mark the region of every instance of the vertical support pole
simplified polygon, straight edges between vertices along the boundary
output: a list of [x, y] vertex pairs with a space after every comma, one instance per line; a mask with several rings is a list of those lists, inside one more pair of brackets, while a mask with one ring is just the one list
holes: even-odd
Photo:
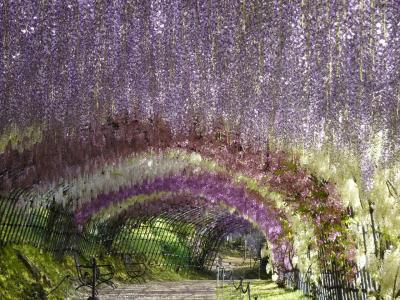
[[221, 267], [217, 266], [217, 289], [219, 286], [220, 272], [220, 268]]
[[92, 261], [92, 294], [91, 299], [94, 300], [96, 299], [96, 283], [97, 279], [96, 277], [97, 273], [96, 271], [97, 269], [96, 260], [93, 256]]
[[222, 269], [222, 288], [224, 288], [224, 282], [225, 274], [225, 270], [223, 266]]
[[246, 260], [246, 253], [247, 245], [247, 241], [245, 238], [244, 245], [244, 263]]

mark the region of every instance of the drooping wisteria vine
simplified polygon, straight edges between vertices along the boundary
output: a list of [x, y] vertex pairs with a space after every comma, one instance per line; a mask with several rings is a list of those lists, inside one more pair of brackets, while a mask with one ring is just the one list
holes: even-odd
[[[397, 0], [299, 1], [218, 1], [138, 1], [16, 1], [0, 1], [0, 196], [18, 188], [30, 189], [32, 203], [39, 203], [45, 194], [52, 194], [56, 202], [73, 207], [77, 223], [82, 224], [106, 210], [121, 214], [138, 203], [161, 203], [165, 192], [177, 198], [183, 192], [234, 207], [237, 212], [257, 223], [271, 241], [285, 247], [275, 253], [278, 265], [283, 269], [291, 251], [297, 251], [302, 265], [313, 264], [300, 250], [324, 248], [324, 254], [316, 259], [320, 264], [332, 259], [340, 263], [350, 280], [356, 271], [354, 263], [357, 257], [359, 267], [368, 266], [382, 287], [382, 295], [400, 283], [392, 280], [398, 264], [400, 203], [397, 185], [400, 181], [398, 158], [400, 141], [400, 5]], [[311, 225], [313, 240], [309, 240], [309, 232], [300, 234], [299, 221]], [[392, 274], [389, 281], [383, 282], [385, 272]], [[279, 227], [275, 235], [269, 231]]]
[[88, 137], [89, 132], [112, 116], [119, 115], [150, 117], [158, 115], [169, 122], [176, 133], [186, 129], [188, 120], [197, 119], [205, 130], [210, 130], [214, 121], [223, 117], [243, 140], [259, 146], [265, 145], [268, 137], [301, 143], [307, 146], [322, 144], [328, 142], [339, 147], [347, 146], [358, 153], [364, 162], [363, 171], [368, 178], [375, 162], [368, 152], [374, 135], [381, 135], [384, 148], [377, 158], [379, 163], [384, 163], [396, 153], [399, 142], [399, 124], [398, 115], [400, 43], [399, 17], [400, 9], [397, 0], [386, 1], [355, 1], [314, 3], [306, 1], [237, 1], [232, 2], [140, 1], [54, 1], [50, 3], [3, 1], [1, 5], [1, 72], [0, 76], [1, 102], [0, 121], [2, 132], [2, 149], [8, 142], [9, 133], [18, 129], [41, 125], [40, 130], [60, 123], [64, 134]]

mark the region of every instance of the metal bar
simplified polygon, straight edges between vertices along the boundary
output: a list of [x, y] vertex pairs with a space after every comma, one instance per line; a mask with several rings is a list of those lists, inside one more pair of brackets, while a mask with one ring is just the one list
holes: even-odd
[[31, 198], [31, 203], [27, 210], [28, 210], [28, 212], [25, 219], [27, 221], [23, 224], [24, 226], [24, 228], [22, 233], [21, 242], [23, 243], [27, 242], [27, 237], [29, 230], [31, 221], [32, 213], [32, 207], [33, 201]]
[[43, 233], [39, 236], [38, 237], [38, 246], [43, 248], [47, 248], [51, 240], [51, 236], [50, 238], [48, 235], [49, 228], [46, 225], [50, 216], [49, 215], [50, 213], [47, 207], [43, 207], [42, 205], [41, 210], [42, 214], [41, 215], [40, 224], [40, 228], [42, 232]]
[[19, 209], [19, 211], [17, 219], [17, 223], [15, 227], [14, 233], [12, 239], [13, 239], [15, 244], [16, 244], [20, 243], [24, 229], [23, 225], [26, 223], [26, 214], [25, 212], [27, 204], [26, 203], [24, 207]]
[[[13, 222], [11, 222], [11, 218], [13, 221], [13, 216], [15, 211], [16, 205], [20, 196], [21, 196], [23, 192], [22, 188], [17, 190], [13, 191], [10, 195], [8, 200], [10, 204], [7, 211], [5, 219], [3, 222], [3, 224], [13, 224]], [[12, 225], [7, 225], [5, 232], [4, 229], [4, 225], [3, 226], [3, 230], [2, 230], [4, 233], [2, 238], [6, 244], [8, 241], [8, 237], [11, 230]]]

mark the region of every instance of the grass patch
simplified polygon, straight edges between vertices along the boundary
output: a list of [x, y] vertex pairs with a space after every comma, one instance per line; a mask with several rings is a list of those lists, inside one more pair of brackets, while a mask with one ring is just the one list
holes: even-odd
[[[275, 283], [271, 281], [259, 280], [250, 280], [251, 284], [250, 288], [251, 292], [251, 298], [254, 299], [254, 296], [258, 296], [258, 300], [289, 300], [308, 299], [312, 299], [305, 296], [299, 291], [295, 291], [288, 289], [283, 289], [279, 288]], [[217, 288], [217, 300], [230, 300], [247, 299], [247, 294], [244, 295], [235, 290], [232, 284], [228, 283], [222, 288]], [[244, 282], [246, 285], [248, 281], [245, 280]]]
[[193, 280], [206, 280], [215, 279], [215, 275], [211, 272], [203, 271], [183, 270], [185, 271], [176, 272], [170, 269], [166, 269], [161, 267], [153, 266], [144, 276], [144, 281], [170, 281]]
[[[74, 264], [71, 257], [65, 257], [58, 261], [50, 254], [31, 246], [13, 245], [0, 248], [0, 299], [6, 300], [25, 299], [46, 299], [46, 293], [50, 291], [65, 275], [73, 274], [74, 270]], [[68, 296], [70, 284], [65, 283], [62, 287], [54, 292], [48, 299], [64, 299]]]

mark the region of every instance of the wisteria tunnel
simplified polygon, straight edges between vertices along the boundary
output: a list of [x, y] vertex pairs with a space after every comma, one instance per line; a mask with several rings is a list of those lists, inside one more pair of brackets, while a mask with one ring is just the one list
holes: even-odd
[[[56, 0], [40, 1], [0, 0], [0, 299], [122, 299], [121, 289], [132, 299], [375, 299], [400, 299], [400, 2], [396, 0], [343, 0], [339, 1], [281, 0]], [[157, 297], [154, 286], [160, 280], [172, 280], [171, 285], [188, 284], [191, 295]], [[241, 278], [237, 275], [250, 259], [250, 266]], [[196, 296], [196, 286], [205, 287], [205, 294]], [[154, 293], [149, 298], [140, 293], [146, 290]]]

